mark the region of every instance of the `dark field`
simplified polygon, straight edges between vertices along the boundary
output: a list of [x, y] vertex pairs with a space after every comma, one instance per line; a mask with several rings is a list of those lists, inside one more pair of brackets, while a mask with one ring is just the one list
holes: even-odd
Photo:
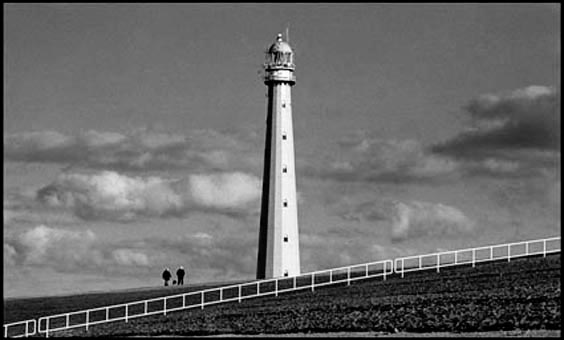
[[[270, 334], [348, 332], [408, 333], [455, 332], [453, 333], [530, 330], [561, 330], [560, 254], [542, 257], [514, 259], [509, 263], [505, 261], [479, 264], [474, 269], [470, 266], [445, 268], [439, 274], [432, 270], [409, 273], [403, 279], [395, 275], [389, 276], [385, 282], [380, 278], [352, 283], [350, 287], [342, 284], [309, 290], [281, 294], [277, 297], [261, 297], [223, 304], [207, 306], [202, 311], [198, 308], [130, 320], [128, 324], [120, 321], [90, 327], [88, 333], [81, 329], [57, 332], [57, 336], [130, 336], [244, 334]], [[75, 296], [68, 306], [59, 301], [57, 311], [86, 309], [94, 306]], [[53, 314], [52, 309], [36, 312], [43, 316]], [[151, 297], [140, 292], [136, 299], [143, 299]], [[30, 308], [20, 303], [19, 308]], [[43, 306], [50, 304], [43, 299]], [[103, 305], [117, 302], [113, 300]]]
[[217, 284], [176, 286], [144, 288], [134, 290], [96, 293], [92, 293], [80, 295], [41, 297], [4, 300], [4, 324], [19, 321], [57, 314], [123, 303], [136, 301], [206, 289], [226, 285], [226, 283], [215, 283]]

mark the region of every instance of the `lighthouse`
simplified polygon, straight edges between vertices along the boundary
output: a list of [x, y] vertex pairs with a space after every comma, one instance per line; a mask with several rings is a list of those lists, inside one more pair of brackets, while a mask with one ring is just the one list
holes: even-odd
[[278, 34], [277, 39], [266, 52], [264, 82], [267, 87], [267, 103], [266, 130], [260, 223], [257, 266], [257, 279], [290, 276], [296, 276], [300, 274], [300, 265], [295, 166], [292, 114], [291, 89], [295, 82], [293, 52], [289, 44], [282, 39], [282, 34]]

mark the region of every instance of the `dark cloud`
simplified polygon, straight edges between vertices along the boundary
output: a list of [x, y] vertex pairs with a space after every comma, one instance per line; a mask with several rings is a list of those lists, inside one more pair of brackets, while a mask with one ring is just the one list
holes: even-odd
[[261, 160], [262, 154], [257, 134], [242, 132], [221, 132], [210, 130], [196, 130], [187, 135], [172, 134], [143, 129], [126, 134], [92, 131], [82, 132], [75, 136], [64, 135], [55, 131], [27, 132], [8, 135], [4, 137], [4, 156], [6, 160], [30, 162], [41, 162], [62, 163], [67, 165], [98, 169], [110, 169], [124, 171], [187, 169], [194, 171], [221, 170], [259, 171], [262, 164]]
[[368, 201], [352, 201], [345, 199], [335, 204], [334, 213], [345, 220], [354, 221], [385, 222], [379, 225], [387, 225], [390, 229], [391, 241], [397, 242], [409, 239], [431, 236], [443, 236], [463, 234], [471, 231], [474, 227], [474, 222], [458, 209], [444, 204], [416, 201], [404, 202], [387, 199], [379, 199]]
[[310, 165], [303, 170], [309, 176], [339, 181], [409, 183], [411, 182], [428, 183], [438, 180], [443, 181], [455, 175], [459, 164], [449, 158], [438, 155], [427, 153], [421, 144], [414, 140], [384, 140], [373, 137], [366, 133], [347, 135], [339, 142], [340, 152], [336, 153], [334, 158], [326, 164]]
[[433, 146], [431, 150], [435, 153], [466, 159], [481, 159], [491, 157], [501, 157], [514, 150], [523, 150], [560, 151], [560, 95], [555, 89], [542, 86], [531, 86], [508, 93], [483, 95], [471, 101], [465, 108], [475, 124], [472, 128], [451, 139]]

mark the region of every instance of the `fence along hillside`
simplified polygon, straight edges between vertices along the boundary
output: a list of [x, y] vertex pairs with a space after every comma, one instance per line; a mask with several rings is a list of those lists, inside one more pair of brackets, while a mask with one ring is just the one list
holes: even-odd
[[154, 315], [125, 322], [108, 323], [91, 328], [88, 332], [81, 328], [61, 332], [56, 335], [89, 336], [158, 336], [162, 335], [183, 336], [226, 334], [270, 334], [347, 332], [351, 335], [366, 331], [387, 333], [404, 332], [428, 333], [433, 332], [462, 332], [551, 330], [560, 330], [560, 254], [525, 258], [518, 258], [511, 261], [498, 261], [479, 263], [474, 269], [471, 265], [449, 267], [438, 273], [434, 271], [422, 271], [409, 273], [403, 278], [396, 273], [385, 280], [378, 279], [354, 281], [348, 288], [345, 283], [330, 285], [311, 291], [305, 290], [245, 300], [241, 303], [231, 302], [207, 307], [203, 310], [196, 308], [177, 313]]
[[48, 336], [54, 332], [77, 328], [88, 330], [91, 326], [110, 322], [121, 321], [127, 322], [132, 319], [182, 310], [196, 308], [202, 309], [206, 306], [270, 295], [278, 296], [280, 293], [303, 290], [314, 290], [319, 287], [336, 284], [350, 284], [355, 281], [379, 277], [384, 280], [391, 275], [396, 274], [402, 277], [409, 272], [428, 270], [440, 272], [441, 268], [465, 265], [474, 266], [478, 263], [512, 259], [529, 256], [557, 253], [561, 251], [559, 236], [551, 238], [479, 247], [406, 257], [354, 265], [345, 267], [328, 269], [304, 274], [294, 277], [287, 277], [257, 281], [150, 299], [42, 317], [37, 320], [27, 320], [4, 325], [4, 335], [13, 337], [34, 335], [38, 333]]

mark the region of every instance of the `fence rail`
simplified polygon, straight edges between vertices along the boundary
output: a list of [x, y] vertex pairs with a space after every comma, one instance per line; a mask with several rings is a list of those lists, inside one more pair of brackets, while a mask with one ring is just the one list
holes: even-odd
[[27, 337], [31, 335], [35, 335], [37, 330], [36, 325], [36, 320], [32, 319], [28, 320], [4, 324], [4, 338], [11, 337]]
[[[283, 277], [254, 281], [227, 286], [211, 288], [199, 291], [137, 301], [42, 317], [37, 320], [28, 320], [4, 325], [5, 336], [19, 337], [45, 333], [46, 338], [53, 332], [77, 328], [88, 328], [93, 325], [117, 321], [128, 321], [135, 318], [194, 308], [202, 308], [214, 304], [237, 301], [261, 296], [276, 295], [286, 292], [307, 289], [315, 290], [315, 288], [345, 282], [349, 285], [352, 281], [381, 277], [385, 280], [388, 275], [398, 274], [403, 278], [406, 272], [435, 269], [439, 272], [440, 268], [454, 266], [471, 264], [475, 267], [475, 263], [505, 259], [509, 261], [513, 258], [543, 254], [543, 256], [560, 251], [560, 237], [550, 238], [442, 252], [379, 261], [311, 272], [291, 277]], [[25, 331], [10, 336], [9, 329], [25, 327]]]
[[186, 293], [151, 299], [96, 308], [85, 310], [42, 317], [38, 319], [38, 332], [43, 333], [48, 337], [52, 332], [77, 328], [88, 328], [93, 325], [122, 320], [126, 322], [131, 319], [150, 315], [161, 314], [165, 315], [170, 312], [193, 308], [203, 308], [210, 305], [234, 301], [239, 301], [260, 296], [275, 295], [286, 292], [307, 289], [314, 291], [316, 287], [346, 282], [348, 284], [356, 280], [378, 277], [383, 277], [384, 280], [393, 273], [393, 260], [384, 260], [346, 267], [335, 268], [307, 273], [292, 277], [282, 277], [202, 290], [195, 292]]
[[469, 264], [473, 266], [477, 263], [507, 259], [508, 263], [513, 258], [538, 255], [543, 254], [544, 257], [549, 253], [561, 252], [560, 237], [552, 237], [554, 238], [541, 239], [480, 247], [449, 251], [432, 253], [398, 258], [394, 259], [394, 272], [403, 278], [405, 273], [409, 272], [433, 269], [440, 273], [440, 268]]

